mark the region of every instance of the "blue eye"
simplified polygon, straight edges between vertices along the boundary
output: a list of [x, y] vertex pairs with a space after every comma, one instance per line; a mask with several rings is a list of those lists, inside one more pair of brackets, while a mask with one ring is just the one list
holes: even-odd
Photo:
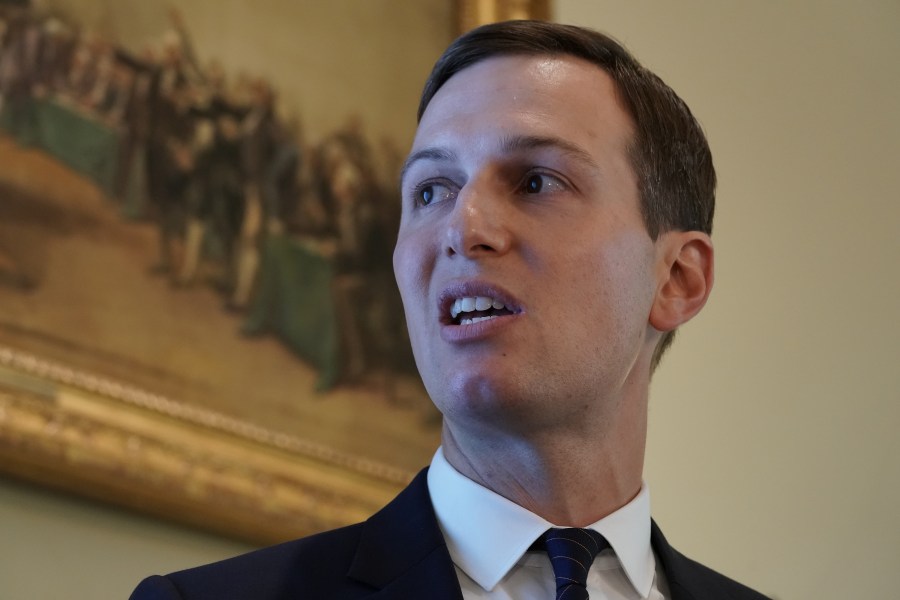
[[539, 175], [532, 175], [528, 177], [525, 183], [525, 189], [526, 193], [533, 194], [539, 193], [543, 188], [544, 184], [543, 180], [543, 176]]
[[434, 191], [433, 186], [428, 185], [419, 190], [419, 202], [423, 205], [427, 205], [431, 203], [434, 198]]
[[447, 186], [439, 183], [427, 183], [418, 187], [414, 191], [414, 198], [417, 204], [421, 206], [427, 206], [433, 203], [442, 201], [452, 197], [453, 193], [451, 189]]
[[521, 185], [521, 192], [527, 194], [551, 194], [559, 192], [563, 192], [569, 188], [559, 177], [545, 173], [532, 173], [525, 178]]

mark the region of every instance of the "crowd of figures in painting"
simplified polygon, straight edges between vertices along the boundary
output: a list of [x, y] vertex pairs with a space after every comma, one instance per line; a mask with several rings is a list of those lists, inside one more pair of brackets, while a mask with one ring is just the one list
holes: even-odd
[[210, 284], [222, 295], [223, 307], [240, 315], [254, 300], [266, 237], [282, 236], [313, 241], [317, 251], [330, 260], [335, 272], [332, 288], [342, 328], [352, 335], [342, 335], [342, 353], [353, 366], [342, 373], [342, 380], [357, 380], [372, 369], [405, 370], [411, 366], [408, 356], [397, 359], [397, 349], [406, 347], [402, 315], [391, 272], [390, 257], [399, 217], [396, 177], [401, 155], [389, 139], [380, 140], [376, 151], [365, 134], [361, 117], [349, 114], [340, 128], [315, 143], [304, 142], [301, 121], [280, 101], [270, 81], [244, 72], [233, 77], [218, 60], [200, 61], [181, 15], [174, 9], [170, 15], [171, 27], [157, 42], [135, 53], [95, 34], [79, 30], [77, 23], [31, 10], [24, 2], [0, 2], [0, 108], [15, 124], [16, 112], [36, 99], [50, 99], [115, 131], [119, 140], [116, 171], [109, 198], [125, 218], [152, 223], [159, 233], [154, 263], [142, 266], [175, 288]]

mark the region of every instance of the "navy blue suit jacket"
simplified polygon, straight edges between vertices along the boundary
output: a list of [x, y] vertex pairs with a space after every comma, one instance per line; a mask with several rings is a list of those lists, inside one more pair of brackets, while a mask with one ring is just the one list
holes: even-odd
[[[219, 562], [163, 576], [152, 576], [143, 581], [133, 593], [130, 600], [324, 600], [463, 600], [456, 573], [433, 510], [424, 469], [397, 498], [365, 522], [260, 550]], [[654, 522], [651, 537], [654, 551], [666, 574], [673, 600], [765, 600], [763, 596], [685, 557], [671, 548]]]

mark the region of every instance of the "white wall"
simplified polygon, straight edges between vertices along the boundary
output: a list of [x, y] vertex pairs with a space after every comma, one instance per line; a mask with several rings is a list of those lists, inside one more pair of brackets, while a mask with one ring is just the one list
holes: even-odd
[[900, 321], [897, 315], [900, 269], [900, 4], [895, 0], [848, 2], [797, 0], [769, 2], [701, 1], [557, 0], [557, 20], [611, 32], [687, 100], [707, 131], [720, 179], [716, 224], [717, 282], [706, 312], [685, 328], [655, 380], [651, 397], [651, 425], [646, 474], [652, 490], [655, 515], [672, 542], [684, 552], [782, 599], [896, 598], [900, 552]]

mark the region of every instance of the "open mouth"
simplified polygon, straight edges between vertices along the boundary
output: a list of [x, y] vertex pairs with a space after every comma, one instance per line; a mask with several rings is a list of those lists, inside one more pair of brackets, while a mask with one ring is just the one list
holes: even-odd
[[513, 310], [509, 308], [500, 300], [483, 296], [456, 298], [450, 306], [451, 323], [457, 325], [468, 325], [508, 315], [514, 314]]

